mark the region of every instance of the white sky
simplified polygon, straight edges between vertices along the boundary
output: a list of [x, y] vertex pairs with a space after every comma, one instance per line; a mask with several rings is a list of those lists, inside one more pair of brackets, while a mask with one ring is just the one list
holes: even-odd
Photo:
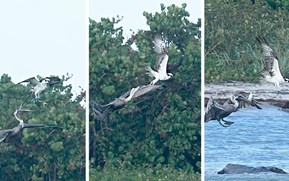
[[0, 59], [1, 63], [0, 70], [0, 75], [7, 74], [11, 77], [13, 82], [16, 83], [23, 80], [37, 75], [44, 76], [56, 75], [61, 76], [67, 73], [74, 75], [68, 83], [72, 84], [74, 91], [78, 91], [80, 86], [86, 90], [86, 54], [85, 50], [86, 34], [85, 0], [48, 0], [44, 1], [34, 0], [10, 0], [0, 2], [0, 22], [1, 26], [0, 31]]
[[149, 28], [146, 24], [146, 20], [142, 13], [145, 11], [150, 13], [161, 12], [160, 5], [162, 2], [166, 7], [172, 4], [176, 5], [181, 6], [181, 4], [186, 3], [187, 5], [186, 9], [190, 14], [190, 20], [195, 23], [197, 22], [197, 19], [202, 17], [201, 10], [201, 0], [166, 0], [168, 1], [162, 0], [124, 0], [120, 1], [114, 0], [90, 0], [89, 5], [89, 17], [96, 21], [100, 21], [101, 17], [108, 17], [110, 18], [119, 16], [123, 18], [119, 25], [123, 27], [124, 31], [124, 36], [130, 37], [131, 33], [130, 28], [135, 32], [140, 29], [145, 30], [149, 30]]

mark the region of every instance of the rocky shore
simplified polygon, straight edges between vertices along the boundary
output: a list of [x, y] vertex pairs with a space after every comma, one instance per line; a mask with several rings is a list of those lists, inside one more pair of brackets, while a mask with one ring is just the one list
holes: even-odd
[[255, 99], [259, 102], [276, 106], [286, 109], [288, 109], [289, 107], [289, 83], [285, 83], [281, 84], [279, 88], [276, 87], [272, 84], [266, 84], [252, 83], [233, 81], [226, 81], [228, 82], [217, 83], [213, 83], [205, 84], [205, 103], [207, 102], [211, 95], [214, 99], [221, 101], [220, 102], [227, 100], [234, 92], [238, 90], [251, 91], [253, 94]]

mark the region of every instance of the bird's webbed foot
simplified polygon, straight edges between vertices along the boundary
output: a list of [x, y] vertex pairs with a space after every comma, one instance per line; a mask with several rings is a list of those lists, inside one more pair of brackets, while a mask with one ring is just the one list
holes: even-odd
[[[226, 120], [222, 119], [222, 121], [219, 121], [219, 123], [221, 126], [223, 126], [223, 127], [228, 127], [235, 123], [231, 121], [226, 121]], [[222, 122], [223, 121], [223, 122]]]

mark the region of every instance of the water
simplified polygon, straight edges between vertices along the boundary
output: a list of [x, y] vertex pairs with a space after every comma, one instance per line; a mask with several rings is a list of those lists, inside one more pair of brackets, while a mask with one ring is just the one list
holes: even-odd
[[225, 128], [220, 125], [216, 120], [205, 124], [205, 181], [222, 181], [220, 180], [233, 181], [243, 181], [241, 180], [256, 181], [262, 180], [271, 181], [284, 181], [289, 180], [289, 174], [287, 175], [272, 173], [244, 174], [218, 175], [217, 172], [221, 170], [229, 163], [242, 164], [255, 167], [262, 166], [274, 166], [282, 169], [287, 172], [289, 172], [289, 113], [281, 110], [278, 107], [268, 106], [263, 107], [262, 111], [255, 108], [246, 108], [232, 114], [224, 119], [236, 122], [231, 127]]

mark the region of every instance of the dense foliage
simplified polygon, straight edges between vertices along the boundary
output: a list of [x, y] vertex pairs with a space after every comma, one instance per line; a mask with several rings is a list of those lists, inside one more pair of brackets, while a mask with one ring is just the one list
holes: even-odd
[[257, 81], [259, 77], [262, 67], [261, 63], [262, 59], [261, 48], [256, 40], [256, 36], [260, 35], [265, 37], [271, 46], [277, 53], [281, 70], [284, 76], [289, 75], [289, 65], [286, 57], [289, 57], [289, 52], [287, 46], [289, 43], [289, 36], [287, 32], [289, 31], [288, 11], [280, 9], [274, 9], [268, 5], [267, 1], [256, 1], [253, 5], [251, 1], [245, 0], [236, 1], [230, 0], [222, 0], [218, 1], [210, 0], [205, 0], [205, 50], [205, 78], [206, 82], [214, 81], [229, 80]]
[[[58, 129], [45, 128], [37, 129], [24, 129], [22, 137], [11, 140], [9, 142], [0, 144], [0, 180], [84, 180], [85, 176], [85, 110], [80, 104], [83, 98], [81, 94], [72, 100], [71, 85], [64, 86], [63, 83], [68, 77], [62, 76], [62, 82], [49, 89], [41, 93], [41, 100], [48, 104], [40, 103], [36, 104], [29, 99], [23, 108], [35, 110], [25, 115], [24, 123], [40, 123], [50, 125], [58, 125]], [[18, 121], [15, 119], [13, 114], [16, 108], [18, 108], [30, 91], [31, 86], [15, 85], [7, 74], [1, 76], [0, 85], [0, 100], [1, 118], [0, 129], [10, 129], [18, 125]]]
[[[98, 172], [107, 171], [119, 170], [134, 169], [139, 167], [165, 170], [166, 165], [174, 169], [182, 169], [188, 171], [200, 172], [201, 146], [201, 124], [200, 120], [201, 112], [201, 61], [200, 20], [196, 25], [188, 20], [189, 14], [186, 10], [186, 3], [180, 7], [173, 5], [166, 7], [162, 4], [160, 13], [153, 13], [143, 12], [151, 31], [139, 31], [127, 40], [124, 39], [122, 27], [114, 28], [120, 19], [114, 18], [110, 19], [102, 18], [100, 22], [90, 21], [89, 31], [90, 57], [89, 75], [90, 79], [90, 102], [95, 101], [100, 104], [105, 104], [110, 102], [132, 88], [150, 83], [153, 79], [146, 75], [145, 67], [156, 64], [157, 55], [153, 48], [153, 37], [158, 34], [166, 38], [169, 45], [169, 63], [174, 63], [184, 55], [183, 65], [175, 73], [172, 79], [162, 83], [165, 88], [161, 90], [130, 101], [126, 107], [110, 114], [107, 123], [107, 129], [101, 131], [99, 122], [90, 115], [90, 157], [92, 169], [90, 178], [96, 178]], [[139, 50], [134, 50], [130, 47], [135, 42]]]
[[289, 1], [287, 0], [266, 0], [269, 5], [273, 8], [276, 9], [280, 8], [283, 9], [287, 9], [285, 10], [289, 11]]

